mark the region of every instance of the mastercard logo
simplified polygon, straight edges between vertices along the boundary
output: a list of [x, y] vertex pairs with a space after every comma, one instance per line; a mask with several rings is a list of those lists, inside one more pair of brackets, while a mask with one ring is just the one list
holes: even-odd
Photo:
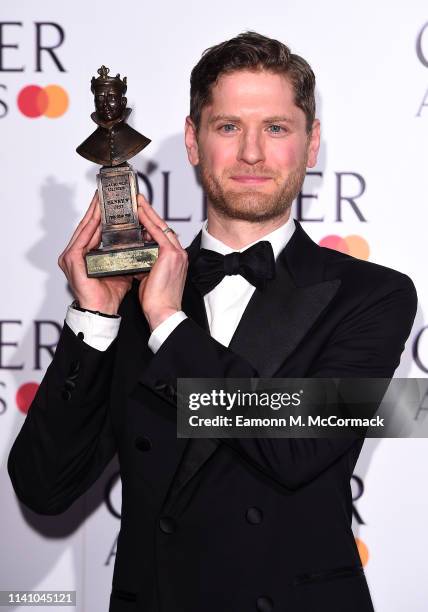
[[337, 235], [328, 235], [318, 242], [319, 246], [330, 248], [363, 260], [368, 260], [370, 253], [369, 243], [362, 237], [358, 235], [350, 235], [345, 237], [341, 237]]
[[50, 118], [57, 118], [63, 115], [68, 108], [69, 104], [68, 94], [61, 86], [52, 84], [45, 87], [41, 87], [37, 85], [29, 85], [24, 87], [19, 93], [17, 99], [17, 104], [19, 109], [24, 116], [31, 118], [35, 118], [43, 116]]
[[367, 546], [361, 539], [357, 538], [355, 538], [361, 562], [362, 566], [366, 566], [369, 560], [369, 551]]
[[18, 389], [16, 393], [16, 404], [18, 409], [26, 415], [39, 387], [39, 384], [35, 382], [28, 382], [21, 385]]

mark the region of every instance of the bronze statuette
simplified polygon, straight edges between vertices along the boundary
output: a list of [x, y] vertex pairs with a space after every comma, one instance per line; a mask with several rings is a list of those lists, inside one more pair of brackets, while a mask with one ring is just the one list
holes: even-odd
[[94, 95], [96, 111], [90, 116], [99, 127], [76, 149], [79, 154], [89, 160], [102, 165], [97, 180], [101, 211], [102, 241], [98, 249], [88, 252], [86, 256], [87, 273], [89, 277], [96, 277], [123, 274], [134, 274], [149, 271], [158, 257], [158, 245], [154, 242], [143, 242], [143, 228], [139, 222], [137, 210], [137, 179], [132, 167], [127, 161], [138, 153], [150, 143], [149, 139], [125, 123], [132, 110], [126, 107], [127, 101], [125, 95], [127, 88], [127, 78], [120, 79], [120, 74], [109, 78], [109, 69], [102, 65], [98, 71], [99, 77], [91, 79], [91, 90]]

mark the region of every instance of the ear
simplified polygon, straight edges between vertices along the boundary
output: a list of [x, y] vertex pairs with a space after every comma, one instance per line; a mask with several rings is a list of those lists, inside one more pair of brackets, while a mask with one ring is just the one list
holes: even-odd
[[196, 127], [190, 116], [187, 116], [185, 122], [185, 144], [189, 161], [193, 166], [197, 166], [199, 163], [199, 154], [197, 138], [197, 132]]
[[316, 165], [317, 161], [318, 152], [320, 147], [320, 121], [316, 118], [313, 123], [312, 129], [309, 135], [308, 154], [307, 167], [312, 168]]
[[123, 97], [121, 102], [123, 110], [125, 107], [126, 109], [127, 102], [127, 98], [125, 97]]

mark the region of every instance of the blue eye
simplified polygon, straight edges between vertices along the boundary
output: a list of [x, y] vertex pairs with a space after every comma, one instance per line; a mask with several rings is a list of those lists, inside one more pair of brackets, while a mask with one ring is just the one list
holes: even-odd
[[286, 130], [282, 126], [276, 125], [270, 125], [268, 129], [274, 134], [279, 134]]
[[235, 130], [236, 126], [232, 124], [225, 124], [221, 126], [220, 125], [220, 130], [227, 133], [233, 132]]

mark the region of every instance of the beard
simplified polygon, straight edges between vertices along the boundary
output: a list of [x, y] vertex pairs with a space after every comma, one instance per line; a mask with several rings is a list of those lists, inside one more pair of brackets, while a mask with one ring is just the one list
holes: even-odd
[[203, 188], [212, 207], [223, 217], [252, 222], [265, 222], [283, 216], [290, 207], [301, 190], [306, 173], [306, 159], [284, 179], [266, 168], [257, 168], [250, 173], [240, 170], [228, 171], [229, 176], [240, 174], [270, 176], [277, 186], [276, 192], [270, 193], [264, 193], [256, 188], [252, 189], [236, 191], [224, 188], [224, 182], [217, 177], [211, 174], [203, 157], [201, 157], [199, 167], [200, 177]]

